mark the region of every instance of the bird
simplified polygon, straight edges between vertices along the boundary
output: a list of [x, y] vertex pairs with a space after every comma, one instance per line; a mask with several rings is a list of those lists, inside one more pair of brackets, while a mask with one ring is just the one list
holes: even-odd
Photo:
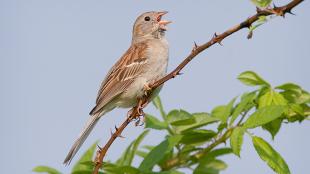
[[[97, 95], [96, 104], [89, 114], [90, 116], [84, 128], [72, 146], [63, 163], [69, 165], [71, 161], [78, 151], [98, 121], [102, 116], [115, 108], [130, 108], [136, 106], [139, 98], [142, 98], [149, 84], [158, 80], [166, 75], [169, 56], [169, 45], [164, 33], [167, 31], [167, 24], [172, 22], [161, 18], [169, 12], [165, 11], [150, 11], [144, 13], [137, 17], [133, 26], [132, 33], [132, 38], [130, 47], [112, 67], [102, 82]], [[149, 100], [150, 101], [158, 94], [162, 87], [162, 85], [153, 91]]]

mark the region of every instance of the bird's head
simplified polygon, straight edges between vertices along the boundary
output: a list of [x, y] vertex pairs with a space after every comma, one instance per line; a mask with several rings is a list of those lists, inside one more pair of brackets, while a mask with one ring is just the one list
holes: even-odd
[[168, 13], [167, 11], [163, 11], [159, 12], [152, 11], [150, 12], [146, 12], [139, 16], [136, 20], [134, 24], [133, 31], [133, 39], [142, 38], [146, 38], [153, 37], [157, 38], [163, 36], [165, 31], [167, 30], [167, 29], [166, 25], [172, 22], [171, 21], [163, 20], [162, 21], [162, 16]]

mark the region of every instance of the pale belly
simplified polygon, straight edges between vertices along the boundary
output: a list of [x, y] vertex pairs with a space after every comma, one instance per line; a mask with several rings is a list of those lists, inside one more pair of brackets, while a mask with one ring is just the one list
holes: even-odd
[[[150, 56], [151, 57], [147, 66], [145, 72], [135, 79], [135, 83], [134, 81], [127, 90], [122, 94], [118, 100], [116, 105], [119, 107], [126, 107], [124, 108], [132, 107], [136, 105], [139, 98], [141, 98], [144, 94], [144, 88], [146, 84], [149, 84], [154, 82], [158, 80], [163, 77], [166, 73], [167, 71], [168, 59], [168, 49], [167, 45], [162, 45], [164, 44], [160, 43], [157, 45], [152, 45], [154, 46], [156, 51], [151, 51]], [[158, 94], [162, 87], [160, 87], [154, 91], [150, 99], [151, 100]]]

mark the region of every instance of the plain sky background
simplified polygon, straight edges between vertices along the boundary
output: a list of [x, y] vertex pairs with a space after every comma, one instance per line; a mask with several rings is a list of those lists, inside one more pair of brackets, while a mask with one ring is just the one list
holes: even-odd
[[[170, 57], [169, 70], [173, 69], [191, 50], [194, 40], [199, 44], [208, 41], [215, 32], [222, 32], [255, 13], [255, 8], [249, 0], [239, 1], [218, 0], [214, 1], [199, 0], [195, 1], [176, 0], [166, 1], [154, 1], [54, 0], [0, 0], [0, 121], [0, 163], [1, 173], [22, 174], [29, 173], [37, 165], [49, 165], [67, 173], [72, 166], [66, 167], [62, 165], [63, 159], [88, 118], [88, 113], [92, 109], [100, 83], [109, 69], [130, 45], [132, 25], [136, 17], [143, 12], [154, 10], [166, 10], [170, 12], [165, 18], [173, 21], [167, 34], [170, 45]], [[297, 16], [288, 15], [285, 19], [278, 17], [257, 29], [251, 40], [246, 39], [247, 30], [243, 30], [222, 41], [224, 46], [216, 45], [201, 54], [183, 70], [184, 75], [166, 83], [160, 95], [167, 110], [182, 108], [191, 112], [209, 111], [215, 106], [226, 103], [235, 96], [254, 89], [242, 85], [236, 78], [238, 74], [246, 70], [255, 71], [275, 86], [285, 82], [295, 82], [310, 91], [310, 46], [309, 1], [305, 1], [294, 10]], [[273, 143], [269, 134], [262, 131], [255, 131], [269, 141], [282, 155], [290, 167], [292, 174], [308, 174], [310, 157], [309, 120], [303, 123], [284, 125]], [[230, 166], [222, 174], [236, 173], [269, 174], [274, 172], [263, 162], [259, 159], [248, 137], [246, 137], [240, 159], [232, 155], [223, 158]], [[102, 145], [110, 135], [110, 129], [119, 124], [125, 119], [126, 109], [116, 109], [101, 120], [75, 158], [73, 164], [85, 149], [99, 139]], [[109, 151], [106, 159], [115, 160], [130, 142], [142, 132], [143, 128], [130, 125], [124, 133], [125, 139], [118, 139]], [[164, 133], [155, 131], [145, 139], [144, 144], [158, 144]], [[159, 114], [150, 104], [145, 111], [157, 115]], [[275, 1], [280, 5], [288, 1]]]

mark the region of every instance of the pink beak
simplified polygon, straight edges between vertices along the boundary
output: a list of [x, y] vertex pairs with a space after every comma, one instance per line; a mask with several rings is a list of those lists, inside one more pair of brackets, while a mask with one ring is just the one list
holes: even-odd
[[161, 29], [166, 30], [167, 30], [167, 29], [166, 25], [170, 23], [171, 23], [171, 21], [163, 20], [161, 20], [162, 16], [168, 13], [167, 11], [161, 11], [163, 12], [158, 12], [157, 20], [159, 24]]

